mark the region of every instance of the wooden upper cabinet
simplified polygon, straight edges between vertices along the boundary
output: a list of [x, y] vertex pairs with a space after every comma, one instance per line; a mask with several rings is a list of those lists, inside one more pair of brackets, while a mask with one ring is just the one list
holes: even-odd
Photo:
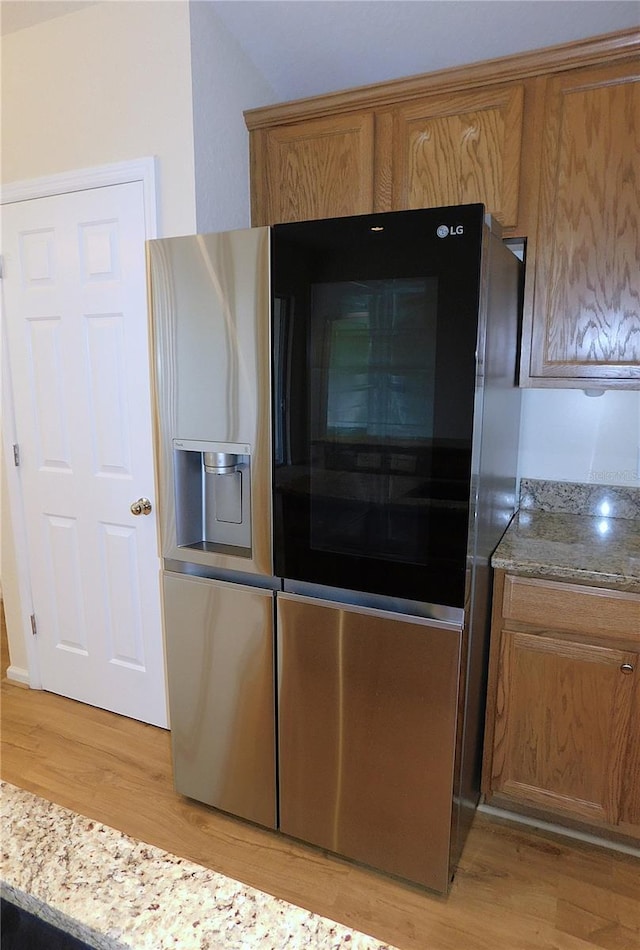
[[506, 237], [527, 238], [520, 382], [524, 386], [590, 388], [640, 388], [640, 129], [639, 36], [637, 28], [550, 48], [244, 112], [250, 134], [252, 222], [254, 226], [306, 219], [482, 202], [502, 226]]
[[359, 112], [325, 118], [311, 119], [293, 124], [256, 130], [251, 137], [252, 198], [252, 222], [254, 226], [367, 213], [373, 211], [373, 178], [374, 120], [372, 112]]
[[530, 349], [523, 382], [530, 385], [568, 385], [637, 387], [640, 383], [640, 72], [638, 59], [605, 67], [574, 70], [549, 78], [546, 97], [532, 319], [524, 342]]
[[506, 229], [517, 226], [523, 116], [523, 84], [514, 85], [432, 97], [399, 106], [393, 113], [393, 141], [391, 153], [392, 208], [407, 209], [482, 202]]

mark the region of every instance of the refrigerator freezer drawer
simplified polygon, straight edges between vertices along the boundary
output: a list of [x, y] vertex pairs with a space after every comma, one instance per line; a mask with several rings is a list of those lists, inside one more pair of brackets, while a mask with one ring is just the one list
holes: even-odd
[[280, 825], [282, 832], [443, 893], [448, 888], [461, 632], [459, 627], [286, 595], [277, 595], [278, 637]]
[[165, 572], [163, 579], [169, 697], [175, 784], [181, 794], [273, 829], [276, 825], [274, 690], [273, 592], [190, 576]]

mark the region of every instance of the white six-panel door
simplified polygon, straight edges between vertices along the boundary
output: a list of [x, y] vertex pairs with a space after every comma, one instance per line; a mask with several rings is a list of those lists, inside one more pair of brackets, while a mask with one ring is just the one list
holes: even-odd
[[130, 505], [144, 496], [154, 502], [147, 316], [143, 190], [141, 181], [10, 203], [3, 208], [3, 286], [32, 593], [37, 631], [37, 653], [43, 689], [157, 725], [167, 726], [164, 656], [162, 640], [156, 514], [133, 516]]

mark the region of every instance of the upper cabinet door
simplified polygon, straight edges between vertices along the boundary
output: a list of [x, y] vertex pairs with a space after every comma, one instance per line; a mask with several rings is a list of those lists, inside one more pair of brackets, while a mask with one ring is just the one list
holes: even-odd
[[[528, 377], [522, 381], [530, 385], [598, 386], [637, 388], [640, 379], [640, 73], [638, 61], [570, 71], [549, 79], [546, 102], [532, 324], [528, 338], [531, 348]], [[526, 377], [527, 360], [522, 362]]]
[[505, 229], [517, 226], [523, 111], [523, 84], [505, 86], [429, 97], [402, 105], [394, 111], [394, 128], [392, 156], [393, 209], [408, 209], [483, 202]]
[[302, 121], [294, 124], [256, 130], [251, 135], [252, 190], [252, 225], [257, 226], [296, 221], [370, 213], [373, 209], [373, 176], [374, 120], [372, 111]]

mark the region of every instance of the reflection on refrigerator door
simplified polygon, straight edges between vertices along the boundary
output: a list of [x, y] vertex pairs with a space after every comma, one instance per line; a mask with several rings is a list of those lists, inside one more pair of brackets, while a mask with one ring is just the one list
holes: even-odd
[[273, 592], [165, 571], [163, 578], [166, 640], [172, 742], [176, 788], [182, 794], [273, 829], [276, 825], [273, 627]]
[[295, 595], [277, 594], [280, 812], [280, 828], [287, 834], [442, 892], [448, 885], [461, 636], [461, 626], [325, 602]]

